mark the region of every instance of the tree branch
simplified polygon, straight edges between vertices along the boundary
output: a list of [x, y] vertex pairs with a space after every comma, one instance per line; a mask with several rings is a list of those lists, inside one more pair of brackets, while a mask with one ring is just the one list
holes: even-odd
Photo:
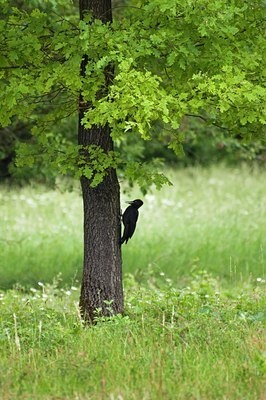
[[214, 122], [213, 122], [210, 120], [200, 115], [194, 114], [185, 114], [185, 116], [190, 117], [198, 118], [202, 120], [207, 123], [211, 123], [211, 125], [218, 127], [220, 129], [225, 130], [229, 132], [231, 131], [230, 129], [219, 125]]

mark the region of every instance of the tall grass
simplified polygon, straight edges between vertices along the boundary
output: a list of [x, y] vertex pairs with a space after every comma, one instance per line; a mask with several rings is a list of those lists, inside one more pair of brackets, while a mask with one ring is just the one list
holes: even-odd
[[37, 283], [39, 281], [52, 281], [53, 277], [61, 272], [64, 280], [70, 283], [80, 271], [82, 264], [82, 206], [79, 192], [63, 193], [56, 191], [48, 191], [43, 187], [34, 188], [28, 187], [17, 190], [3, 187], [0, 192], [1, 212], [3, 216], [1, 223], [1, 239], [0, 243], [1, 253], [0, 283], [2, 287], [8, 287], [17, 282], [24, 285]]
[[[123, 271], [136, 274], [139, 280], [143, 279], [147, 270], [152, 270], [159, 275], [162, 271], [181, 285], [191, 271], [205, 269], [224, 279], [224, 283], [234, 285], [263, 275], [265, 271], [266, 223], [266, 193], [265, 188], [266, 170], [251, 170], [246, 167], [232, 169], [217, 166], [209, 169], [193, 168], [176, 171], [168, 171], [174, 186], [165, 188], [161, 191], [148, 194], [144, 199], [144, 205], [140, 210], [140, 215], [136, 232], [128, 244], [123, 246]], [[0, 287], [7, 288], [18, 282], [24, 285], [32, 285], [39, 281], [51, 282], [54, 276], [61, 272], [63, 281], [70, 284], [81, 276], [82, 262], [82, 226], [83, 222], [81, 197], [78, 188], [72, 192], [48, 191], [41, 187], [27, 187], [17, 190], [2, 186], [0, 190], [0, 210], [1, 214], [0, 229]], [[126, 207], [125, 199], [142, 197], [136, 188], [132, 193], [122, 196], [122, 208]]]
[[204, 268], [223, 278], [225, 282], [235, 285], [246, 279], [264, 275], [265, 271], [266, 229], [266, 192], [265, 188], [266, 176], [266, 171], [255, 170], [251, 171], [245, 167], [233, 169], [214, 167], [210, 169], [196, 169], [180, 170], [172, 175], [173, 187], [164, 189], [159, 195], [155, 193], [145, 198], [145, 206], [140, 210], [141, 215], [136, 236], [133, 243], [124, 250], [125, 267], [130, 271], [134, 271], [137, 267], [141, 271], [145, 270], [148, 266], [163, 271], [178, 281], [191, 271]]
[[76, 286], [66, 290], [53, 285], [41, 285], [39, 290], [11, 290], [0, 294], [1, 311], [0, 318], [0, 396], [1, 400], [26, 399], [65, 399], [155, 400], [168, 399], [264, 400], [263, 374], [265, 370], [263, 355], [263, 311], [265, 304], [261, 280], [241, 293], [231, 292], [230, 299], [215, 280], [205, 272], [189, 279], [189, 286], [177, 290], [169, 281], [162, 282], [150, 275], [145, 287], [139, 285], [132, 276], [127, 276], [125, 281], [126, 305], [126, 314], [106, 319], [99, 317], [97, 325], [85, 328], [79, 317]]

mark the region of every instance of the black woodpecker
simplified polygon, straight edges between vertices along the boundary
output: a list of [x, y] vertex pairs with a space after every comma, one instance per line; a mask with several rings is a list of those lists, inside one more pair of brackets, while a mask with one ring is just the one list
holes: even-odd
[[135, 199], [137, 200], [126, 202], [130, 204], [130, 206], [126, 208], [126, 209], [123, 214], [122, 219], [124, 226], [124, 230], [123, 235], [120, 242], [121, 246], [125, 241], [127, 243], [130, 238], [132, 237], [135, 230], [138, 217], [139, 214], [138, 209], [143, 205], [143, 201], [139, 199]]

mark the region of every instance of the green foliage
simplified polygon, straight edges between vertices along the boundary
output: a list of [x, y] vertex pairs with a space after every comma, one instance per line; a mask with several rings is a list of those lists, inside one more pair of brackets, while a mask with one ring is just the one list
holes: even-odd
[[148, 189], [153, 185], [155, 185], [156, 189], [161, 189], [163, 185], [167, 184], [168, 185], [172, 185], [168, 178], [162, 173], [154, 173], [154, 167], [155, 163], [141, 163], [132, 161], [134, 162], [128, 162], [125, 170], [125, 174], [128, 178], [130, 187], [136, 184], [139, 185], [140, 189], [143, 194], [147, 194]]
[[[21, 11], [17, 8], [8, 9], [5, 2], [1, 4], [2, 18], [0, 25], [0, 33], [3, 38], [0, 71], [1, 104], [0, 121], [3, 126], [10, 124], [12, 116], [26, 119], [38, 110], [40, 100], [51, 104], [43, 116], [39, 116], [35, 134], [39, 135], [44, 150], [49, 156], [52, 163], [56, 156], [60, 139], [55, 130], [47, 127], [76, 112], [80, 92], [85, 103], [90, 105], [84, 114], [83, 123], [89, 129], [94, 125], [110, 125], [114, 140], [120, 141], [132, 134], [146, 141], [153, 139], [153, 126], [161, 121], [167, 132], [168, 146], [180, 155], [185, 137], [179, 128], [184, 118], [189, 115], [196, 115], [204, 118], [208, 123], [226, 129], [230, 135], [237, 135], [248, 143], [257, 140], [265, 140], [265, 93], [264, 58], [265, 52], [264, 29], [264, 4], [259, 1], [217, 1], [202, 0], [192, 3], [179, 0], [165, 1], [143, 0], [132, 2], [132, 7], [125, 7], [125, 12], [111, 24], [103, 24], [87, 15], [84, 21], [78, 21], [77, 15], [70, 16], [71, 6], [64, 12], [62, 3], [57, 3], [61, 16], [56, 13], [45, 13], [36, 1], [36, 8]], [[85, 54], [89, 60], [84, 78], [80, 76], [80, 63]], [[106, 77], [109, 66], [114, 66], [115, 74], [107, 91]], [[148, 181], [159, 186], [163, 183], [160, 174], [155, 173]], [[98, 176], [93, 184], [100, 183], [104, 175], [99, 172], [101, 167], [91, 173]], [[146, 167], [139, 159], [135, 159], [139, 169], [144, 168], [140, 175], [145, 176]], [[123, 167], [124, 175], [132, 170], [132, 163]], [[70, 149], [70, 161], [68, 169], [73, 170], [71, 153], [75, 151]], [[89, 170], [89, 166], [76, 171], [77, 175]], [[48, 6], [54, 8], [57, 2], [50, 1]], [[105, 164], [112, 163], [106, 155]], [[52, 133], [54, 137], [52, 141], [48, 139]], [[29, 155], [28, 162], [33, 162]]]
[[93, 145], [83, 147], [79, 146], [79, 154], [81, 151], [81, 156], [78, 161], [79, 169], [79, 173], [81, 177], [83, 175], [91, 181], [91, 186], [95, 187], [102, 181], [108, 170], [108, 169], [113, 168], [115, 169], [118, 168], [119, 162], [119, 156], [116, 152], [112, 151], [105, 153], [101, 147]]

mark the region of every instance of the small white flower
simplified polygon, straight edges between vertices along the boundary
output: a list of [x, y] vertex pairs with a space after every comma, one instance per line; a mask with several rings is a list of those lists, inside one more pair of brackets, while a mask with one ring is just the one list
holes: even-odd
[[163, 205], [168, 206], [173, 206], [174, 204], [171, 200], [165, 199], [163, 199], [162, 202]]

